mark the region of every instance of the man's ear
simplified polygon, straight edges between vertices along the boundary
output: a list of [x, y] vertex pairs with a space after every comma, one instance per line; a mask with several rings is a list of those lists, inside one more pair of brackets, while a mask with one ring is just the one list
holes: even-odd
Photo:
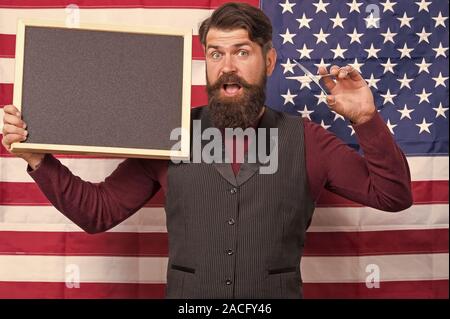
[[277, 53], [275, 49], [276, 48], [270, 48], [266, 55], [266, 72], [267, 76], [270, 76], [272, 73], [275, 67], [277, 59]]

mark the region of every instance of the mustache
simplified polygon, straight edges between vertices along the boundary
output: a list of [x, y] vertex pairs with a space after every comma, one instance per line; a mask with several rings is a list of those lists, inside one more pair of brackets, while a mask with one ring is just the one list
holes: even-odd
[[229, 72], [231, 73], [225, 73], [220, 76], [216, 81], [215, 83], [211, 84], [208, 88], [210, 91], [219, 90], [226, 84], [229, 83], [233, 83], [237, 84], [243, 88], [248, 89], [252, 88], [253, 86], [246, 81], [235, 73], [233, 72]]

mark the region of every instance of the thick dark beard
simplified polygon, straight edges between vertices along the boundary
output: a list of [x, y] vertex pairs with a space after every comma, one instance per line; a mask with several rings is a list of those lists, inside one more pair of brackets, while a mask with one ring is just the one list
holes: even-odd
[[[254, 85], [250, 84], [234, 73], [225, 73], [212, 85], [208, 82], [207, 84], [208, 104], [211, 122], [215, 127], [223, 129], [226, 128], [240, 128], [244, 129], [255, 125], [264, 105], [266, 96], [265, 89], [267, 78], [266, 74], [263, 72], [260, 82]], [[243, 91], [241, 96], [235, 97], [220, 97], [220, 91], [222, 86], [227, 83], [237, 83], [242, 87]]]

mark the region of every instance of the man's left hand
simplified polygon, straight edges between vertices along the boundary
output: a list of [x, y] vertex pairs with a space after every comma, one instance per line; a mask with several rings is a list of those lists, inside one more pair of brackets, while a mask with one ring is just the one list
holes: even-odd
[[[330, 69], [331, 76], [322, 77], [322, 80], [325, 86], [330, 93], [327, 98], [327, 102], [330, 108], [339, 114], [350, 120], [354, 124], [360, 124], [365, 122], [372, 118], [376, 111], [376, 109], [372, 93], [366, 82], [362, 77], [360, 73], [350, 66], [340, 67], [333, 65]], [[319, 67], [319, 75], [325, 75], [329, 73], [325, 67]], [[336, 83], [333, 79], [333, 76], [336, 80]]]

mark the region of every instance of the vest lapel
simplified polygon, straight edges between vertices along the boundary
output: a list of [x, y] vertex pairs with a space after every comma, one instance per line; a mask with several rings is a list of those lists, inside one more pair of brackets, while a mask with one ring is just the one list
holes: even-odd
[[[214, 162], [211, 164], [218, 173], [233, 186], [238, 186], [231, 164], [227, 163], [218, 163]], [[201, 138], [201, 149], [202, 151], [204, 147], [209, 141], [202, 140], [201, 137], [203, 135], [203, 131], [211, 127], [213, 127], [209, 117], [209, 111], [207, 106], [201, 108], [201, 113], [200, 117], [201, 121], [201, 136], [195, 136], [194, 138]], [[223, 144], [222, 146], [222, 151], [224, 152]], [[223, 159], [223, 153], [222, 156]]]
[[[249, 163], [245, 162], [240, 165], [240, 169], [236, 177], [237, 185], [237, 186], [241, 186], [242, 185], [247, 181], [258, 171], [259, 167], [259, 163]], [[228, 165], [232, 166], [229, 164], [228, 164]]]
[[[234, 186], [241, 186], [251, 178], [259, 169], [262, 164], [259, 160], [258, 156], [256, 156], [256, 163], [248, 163], [248, 153], [246, 153], [244, 163], [241, 163], [239, 172], [235, 177], [231, 164], [227, 163], [212, 163], [213, 166], [224, 179]], [[265, 111], [260, 121], [259, 128], [265, 128], [267, 133], [269, 133], [269, 129], [276, 127], [277, 121], [275, 114], [270, 108], [266, 107]], [[209, 113], [206, 106], [201, 114], [202, 128], [202, 132], [206, 129], [213, 126], [212, 125], [209, 118]], [[270, 150], [270, 133], [264, 136], [266, 139], [266, 150]], [[207, 142], [208, 141], [202, 141], [202, 149]], [[257, 138], [253, 143], [257, 143], [256, 146], [258, 145], [258, 133]], [[255, 147], [256, 155], [258, 154], [257, 147]]]
[[227, 180], [228, 182], [234, 186], [240, 186], [240, 184], [234, 174], [231, 164], [227, 163], [212, 163], [213, 167], [219, 172], [221, 176]]
[[240, 169], [236, 178], [239, 187], [247, 181], [258, 171], [262, 164], [258, 156], [258, 138], [265, 138], [266, 148], [270, 154], [271, 148], [271, 143], [270, 132], [270, 128], [276, 127], [277, 123], [276, 118], [274, 112], [270, 108], [266, 107], [263, 115], [260, 121], [258, 128], [264, 128], [267, 133], [260, 136], [256, 133], [257, 139], [252, 143], [256, 143], [256, 147], [248, 147], [249, 151], [253, 149], [256, 151], [255, 157], [256, 159], [256, 163], [248, 163], [248, 151], [245, 155], [245, 161], [241, 164]]

